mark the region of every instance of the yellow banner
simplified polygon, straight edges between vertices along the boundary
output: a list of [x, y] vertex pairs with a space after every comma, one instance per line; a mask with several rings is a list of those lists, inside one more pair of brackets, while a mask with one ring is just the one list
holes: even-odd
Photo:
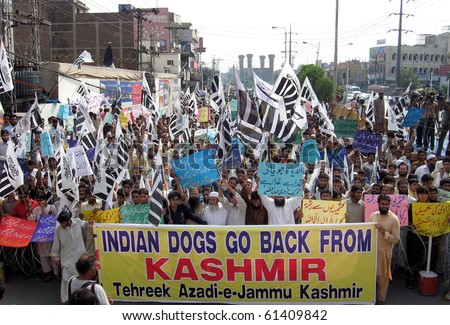
[[375, 295], [376, 243], [376, 230], [373, 222], [357, 225], [301, 225], [254, 227], [211, 227], [163, 225], [157, 228], [143, 225], [105, 224], [94, 224], [95, 242], [100, 262], [100, 280], [108, 295], [119, 301], [142, 301], [238, 303], [334, 303], [373, 303]]
[[302, 209], [303, 215], [302, 220], [302, 224], [338, 224], [346, 222], [346, 202], [342, 201], [333, 201], [311, 200], [303, 200], [303, 205]]
[[124, 111], [123, 110], [120, 112], [119, 119], [120, 123], [122, 126], [122, 127], [126, 128], [129, 120], [127, 116], [126, 116]]
[[207, 107], [201, 107], [199, 110], [199, 122], [208, 122], [209, 120], [209, 108]]
[[116, 209], [111, 209], [103, 211], [98, 211], [95, 215], [92, 210], [86, 210], [81, 212], [82, 215], [83, 213], [83, 220], [90, 221], [88, 220], [93, 220], [97, 223], [120, 223], [120, 208], [114, 208]]
[[417, 231], [421, 235], [435, 237], [450, 232], [450, 224], [449, 220], [450, 216], [450, 201], [445, 202], [437, 203], [418, 203], [414, 202], [412, 205], [412, 211], [413, 223]]

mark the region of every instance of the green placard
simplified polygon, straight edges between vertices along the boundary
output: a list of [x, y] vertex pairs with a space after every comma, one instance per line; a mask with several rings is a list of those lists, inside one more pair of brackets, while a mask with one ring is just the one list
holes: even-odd
[[353, 138], [358, 127], [358, 121], [352, 120], [335, 120], [333, 123], [335, 129], [334, 131], [337, 137], [346, 137]]
[[130, 205], [120, 207], [120, 211], [122, 218], [121, 223], [128, 224], [149, 224], [149, 215], [150, 203], [146, 204]]

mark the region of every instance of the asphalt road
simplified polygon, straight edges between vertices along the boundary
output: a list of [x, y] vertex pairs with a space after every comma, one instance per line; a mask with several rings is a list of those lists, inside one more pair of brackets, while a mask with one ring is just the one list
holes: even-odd
[[[35, 275], [28, 280], [24, 280], [22, 275], [15, 277], [7, 277], [5, 297], [0, 301], [0, 305], [57, 305], [59, 301], [60, 283], [53, 279], [49, 283], [44, 283], [39, 275]], [[391, 305], [450, 305], [450, 302], [444, 300], [444, 295], [441, 284], [439, 283], [437, 294], [432, 296], [425, 296], [419, 293], [417, 284], [413, 290], [406, 287], [406, 278], [403, 276], [395, 276], [389, 287], [386, 304]]]

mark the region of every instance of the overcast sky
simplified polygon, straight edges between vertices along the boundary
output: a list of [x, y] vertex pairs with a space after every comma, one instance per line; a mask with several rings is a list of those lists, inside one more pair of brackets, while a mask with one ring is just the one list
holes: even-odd
[[[254, 66], [259, 68], [259, 55], [275, 54], [275, 69], [280, 68], [284, 58], [285, 31], [281, 29], [272, 29], [272, 26], [284, 27], [289, 33], [290, 23], [292, 27], [291, 44], [294, 67], [304, 63], [315, 63], [318, 44], [320, 43], [319, 57], [324, 63], [333, 61], [334, 51], [336, 0], [274, 0], [270, 1], [230, 0], [221, 1], [211, 0], [138, 0], [124, 1], [84, 0], [83, 2], [94, 12], [117, 12], [119, 4], [129, 3], [138, 8], [168, 8], [172, 12], [180, 16], [183, 22], [190, 22], [203, 38], [206, 51], [201, 57], [206, 66], [210, 66], [213, 58], [220, 59], [220, 69], [225, 72], [229, 67], [238, 65], [238, 55], [252, 53]], [[377, 40], [386, 39], [386, 45], [397, 45], [399, 24], [400, 0], [339, 0], [339, 39], [338, 62], [354, 59], [368, 60], [370, 47], [376, 46]], [[410, 31], [402, 34], [402, 44], [412, 45], [416, 44], [417, 37], [422, 34], [438, 34], [444, 31], [443, 26], [450, 26], [450, 18], [449, 14], [450, 4], [449, 0], [403, 0], [403, 13], [412, 15], [403, 19], [403, 29]], [[307, 42], [313, 45], [302, 43]]]

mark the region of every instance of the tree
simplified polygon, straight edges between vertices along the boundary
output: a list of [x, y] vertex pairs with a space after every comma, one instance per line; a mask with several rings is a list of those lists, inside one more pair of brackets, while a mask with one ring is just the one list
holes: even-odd
[[412, 68], [405, 68], [401, 69], [400, 74], [399, 86], [405, 89], [407, 88], [410, 83], [411, 83], [411, 89], [416, 89], [421, 87], [421, 83], [417, 75], [414, 75], [413, 72]]
[[332, 98], [332, 91], [333, 85], [332, 81], [326, 74], [324, 69], [315, 65], [311, 64], [309, 65], [304, 65], [298, 74], [299, 81], [303, 84], [304, 80], [308, 77], [312, 87], [320, 101], [326, 101]]

